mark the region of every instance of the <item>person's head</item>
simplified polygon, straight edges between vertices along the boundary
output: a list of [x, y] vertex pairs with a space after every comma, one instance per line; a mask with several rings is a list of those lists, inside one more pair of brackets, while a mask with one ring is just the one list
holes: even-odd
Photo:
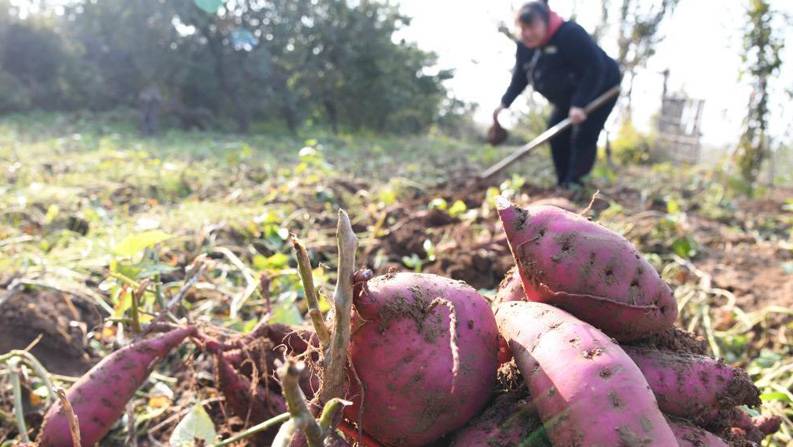
[[526, 46], [530, 48], [534, 48], [540, 45], [545, 38], [548, 31], [548, 27], [550, 12], [547, 1], [538, 0], [530, 2], [523, 5], [518, 11], [516, 18], [516, 24], [518, 28], [520, 41]]

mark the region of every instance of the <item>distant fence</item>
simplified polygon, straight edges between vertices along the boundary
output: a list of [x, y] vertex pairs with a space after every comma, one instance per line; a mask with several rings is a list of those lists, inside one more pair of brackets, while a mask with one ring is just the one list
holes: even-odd
[[701, 122], [704, 100], [675, 96], [667, 96], [663, 98], [661, 111], [657, 124], [658, 135], [654, 146], [651, 150], [651, 155], [654, 159], [671, 161], [675, 163], [689, 163], [693, 164], [699, 162], [701, 154]]

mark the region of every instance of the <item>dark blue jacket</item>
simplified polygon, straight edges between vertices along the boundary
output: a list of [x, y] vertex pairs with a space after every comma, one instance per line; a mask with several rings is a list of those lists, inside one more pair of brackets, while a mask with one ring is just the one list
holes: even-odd
[[516, 63], [510, 85], [502, 99], [502, 105], [509, 107], [515, 99], [527, 86], [531, 77], [534, 89], [557, 107], [584, 107], [603, 92], [620, 83], [621, 75], [617, 62], [608, 56], [582, 27], [575, 22], [567, 21], [557, 31], [545, 46], [533, 50], [518, 42], [517, 46]]

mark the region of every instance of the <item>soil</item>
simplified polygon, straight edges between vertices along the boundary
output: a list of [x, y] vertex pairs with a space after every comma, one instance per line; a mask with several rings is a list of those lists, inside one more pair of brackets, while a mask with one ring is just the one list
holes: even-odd
[[772, 304], [788, 308], [793, 307], [793, 275], [784, 271], [783, 263], [793, 261], [793, 253], [784, 251], [766, 242], [747, 242], [735, 244], [726, 242], [724, 248], [718, 252], [712, 251], [703, 259], [696, 264], [699, 268], [711, 275], [714, 287], [725, 289], [736, 295], [738, 305], [745, 310], [753, 310], [762, 308]]
[[30, 293], [14, 291], [0, 293], [0, 353], [15, 349], [24, 349], [40, 335], [41, 339], [30, 352], [51, 372], [71, 376], [80, 375], [92, 366], [93, 362], [88, 347], [85, 343], [87, 333], [94, 329], [100, 322], [100, 315], [97, 309], [79, 299], [61, 292], [43, 291]]

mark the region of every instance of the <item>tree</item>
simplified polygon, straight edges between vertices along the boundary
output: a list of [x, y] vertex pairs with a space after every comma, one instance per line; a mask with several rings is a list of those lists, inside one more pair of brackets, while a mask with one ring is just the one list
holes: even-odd
[[769, 143], [767, 134], [769, 107], [769, 80], [780, 68], [782, 64], [780, 53], [785, 42], [776, 34], [773, 25], [777, 12], [771, 9], [768, 0], [750, 0], [747, 12], [748, 24], [744, 37], [744, 45], [745, 53], [743, 57], [746, 68], [746, 73], [750, 75], [753, 86], [753, 91], [749, 99], [747, 116], [745, 120], [745, 128], [738, 145], [735, 155], [735, 161], [744, 180], [751, 185], [756, 181], [763, 162], [767, 155]]
[[[629, 118], [631, 111], [631, 99], [635, 72], [637, 68], [644, 65], [655, 53], [657, 45], [662, 39], [658, 32], [663, 21], [674, 9], [680, 0], [623, 0], [620, 8], [618, 46], [619, 50], [617, 60], [622, 68], [628, 80], [628, 87], [626, 95], [627, 101], [627, 114]], [[605, 4], [609, 0], [602, 0]]]
[[138, 105], [143, 92], [162, 91], [163, 109], [180, 118], [185, 127], [192, 116], [214, 115], [212, 121], [222, 125], [229, 123], [245, 133], [253, 123], [282, 120], [293, 133], [304, 122], [328, 124], [334, 131], [365, 129], [400, 132], [425, 130], [439, 119], [447, 93], [443, 83], [452, 72], [435, 69], [436, 56], [392, 37], [410, 20], [389, 3], [377, 1], [311, 0], [71, 0], [64, 8], [64, 14], [38, 13], [35, 20], [8, 20], [0, 13], [0, 111], [31, 107], [108, 109], [113, 107]]

